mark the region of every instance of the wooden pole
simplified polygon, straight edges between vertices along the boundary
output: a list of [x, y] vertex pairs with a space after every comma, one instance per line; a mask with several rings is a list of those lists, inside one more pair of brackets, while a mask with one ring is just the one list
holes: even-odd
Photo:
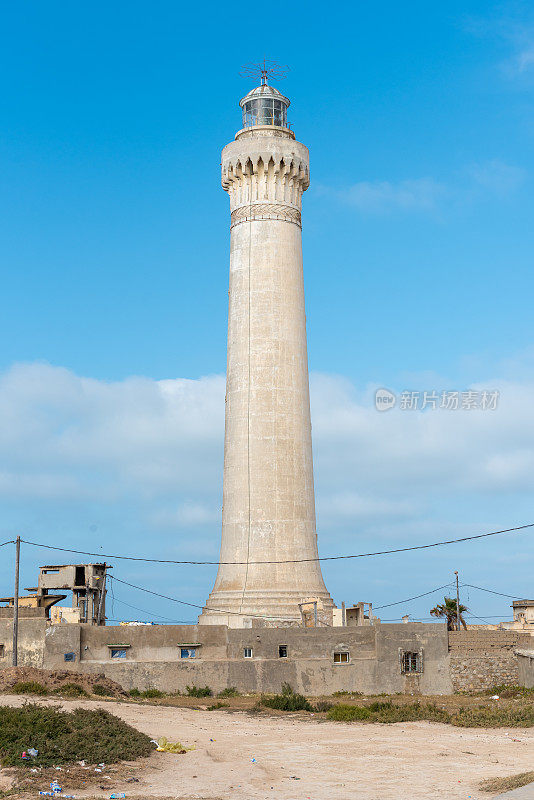
[[14, 602], [13, 617], [13, 644], [12, 663], [15, 668], [18, 664], [18, 638], [19, 616], [19, 584], [20, 562], [20, 536], [17, 536], [16, 543], [15, 572]]

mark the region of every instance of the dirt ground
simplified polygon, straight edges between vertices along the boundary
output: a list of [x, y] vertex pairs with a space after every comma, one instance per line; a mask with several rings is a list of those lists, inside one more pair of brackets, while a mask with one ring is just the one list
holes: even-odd
[[[338, 723], [297, 716], [267, 716], [244, 713], [88, 700], [61, 701], [47, 698], [37, 701], [70, 709], [75, 707], [104, 708], [154, 738], [164, 737], [197, 748], [183, 755], [158, 753], [117, 775], [103, 771], [101, 785], [71, 792], [78, 797], [109, 797], [112, 791], [126, 792], [127, 800], [173, 799], [236, 800], [364, 800], [485, 800], [492, 796], [477, 789], [481, 780], [528, 771], [534, 762], [534, 729], [499, 729], [461, 728], [425, 722], [389, 724]], [[23, 697], [4, 695], [0, 697], [1, 704], [20, 705], [26, 701]], [[140, 782], [125, 782], [134, 775]]]
[[70, 671], [57, 671], [44, 670], [31, 667], [17, 667], [15, 668], [7, 668], [0, 671], [0, 691], [10, 691], [15, 684], [22, 682], [37, 682], [53, 691], [59, 689], [66, 684], [77, 684], [88, 693], [92, 693], [95, 685], [100, 685], [110, 697], [125, 697], [126, 693], [119, 684], [108, 678], [104, 674], [96, 675], [87, 674]]

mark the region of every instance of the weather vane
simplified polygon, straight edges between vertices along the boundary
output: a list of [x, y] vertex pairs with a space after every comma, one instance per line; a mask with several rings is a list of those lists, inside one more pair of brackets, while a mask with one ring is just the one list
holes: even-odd
[[264, 59], [261, 63], [249, 63], [242, 66], [240, 75], [244, 77], [261, 78], [262, 85], [267, 85], [269, 79], [274, 80], [284, 79], [289, 71], [289, 67], [285, 65], [281, 65], [274, 61]]

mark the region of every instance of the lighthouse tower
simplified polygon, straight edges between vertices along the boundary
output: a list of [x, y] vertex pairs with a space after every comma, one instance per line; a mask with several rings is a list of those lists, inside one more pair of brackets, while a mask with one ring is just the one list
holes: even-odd
[[315, 512], [301, 233], [301, 198], [309, 183], [309, 150], [297, 140], [287, 121], [288, 99], [268, 83], [268, 70], [262, 69], [262, 83], [241, 100], [243, 126], [222, 152], [222, 185], [230, 197], [231, 231], [222, 536], [220, 562], [215, 584], [199, 619], [200, 624], [226, 624], [233, 628], [250, 625], [255, 617], [264, 616], [274, 624], [284, 621], [301, 621], [300, 603], [316, 602], [323, 618], [331, 614], [333, 603], [325, 587], [318, 558]]

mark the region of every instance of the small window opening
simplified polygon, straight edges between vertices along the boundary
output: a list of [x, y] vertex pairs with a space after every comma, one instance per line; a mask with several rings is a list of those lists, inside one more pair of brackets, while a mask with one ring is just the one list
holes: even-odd
[[342, 651], [338, 652], [334, 652], [333, 656], [333, 660], [335, 664], [340, 663], [338, 664], [345, 663], [349, 663], [350, 659], [350, 653], [346, 651]]
[[0, 658], [6, 657], [5, 656], [5, 646], [4, 644], [0, 644]]
[[287, 645], [279, 645], [279, 658], [287, 658], [288, 656], [288, 649]]
[[64, 661], [67, 662], [75, 662], [76, 658], [76, 656], [74, 652], [66, 652], [68, 653], [64, 653]]
[[180, 647], [180, 658], [184, 659], [187, 658], [196, 658], [197, 656], [197, 648], [193, 647], [188, 648], [184, 647]]
[[403, 652], [401, 662], [401, 670], [403, 674], [416, 673], [422, 672], [421, 663], [421, 656], [419, 652]]
[[85, 586], [85, 566], [75, 566], [75, 586]]
[[250, 647], [245, 647], [244, 650], [244, 658], [252, 658], [252, 648]]

